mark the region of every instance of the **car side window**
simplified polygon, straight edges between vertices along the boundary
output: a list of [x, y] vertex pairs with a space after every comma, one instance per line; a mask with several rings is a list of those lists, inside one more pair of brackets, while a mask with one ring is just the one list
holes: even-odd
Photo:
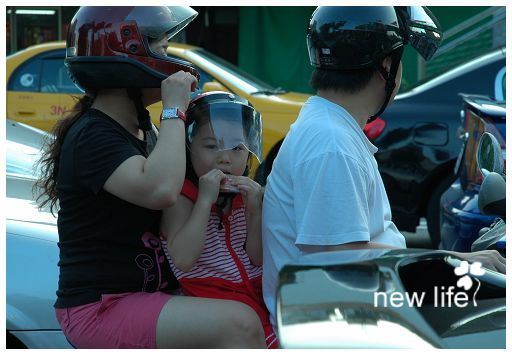
[[65, 93], [78, 94], [82, 93], [69, 77], [67, 72], [67, 68], [65, 67], [63, 58], [52, 58], [42, 60], [41, 92], [50, 93]]
[[40, 58], [35, 60], [32, 60], [26, 63], [16, 70], [16, 71], [10, 79], [8, 85], [7, 90], [11, 91], [34, 92], [39, 91], [40, 84], [41, 62]]

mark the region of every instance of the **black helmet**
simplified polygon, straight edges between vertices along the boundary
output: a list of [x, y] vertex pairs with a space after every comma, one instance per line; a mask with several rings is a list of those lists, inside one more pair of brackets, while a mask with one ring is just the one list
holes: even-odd
[[[425, 60], [429, 60], [439, 47], [443, 35], [439, 23], [432, 13], [426, 7], [412, 6], [395, 6], [358, 7], [342, 6], [336, 7], [322, 6], [315, 10], [310, 21], [307, 33], [307, 42], [310, 60], [311, 64], [317, 68], [329, 70], [347, 70], [373, 67], [380, 71], [387, 80], [386, 91], [388, 96], [381, 110], [371, 118], [381, 114], [384, 110], [394, 89], [396, 75], [405, 44], [410, 43]], [[382, 66], [382, 60], [388, 56], [392, 57], [392, 66], [389, 74]]]

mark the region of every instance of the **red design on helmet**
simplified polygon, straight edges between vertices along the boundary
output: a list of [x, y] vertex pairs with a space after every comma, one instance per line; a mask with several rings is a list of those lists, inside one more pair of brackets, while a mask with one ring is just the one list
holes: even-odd
[[67, 47], [65, 63], [74, 82], [83, 89], [114, 88], [151, 88], [160, 87], [161, 81], [170, 75], [181, 70], [189, 72], [199, 78], [198, 73], [190, 62], [153, 53], [149, 46], [149, 41], [163, 38], [165, 36], [168, 40], [180, 31], [197, 16], [197, 12], [190, 7], [182, 6], [168, 7], [164, 6], [94, 7], [81, 7], [75, 15], [71, 22], [67, 38]]

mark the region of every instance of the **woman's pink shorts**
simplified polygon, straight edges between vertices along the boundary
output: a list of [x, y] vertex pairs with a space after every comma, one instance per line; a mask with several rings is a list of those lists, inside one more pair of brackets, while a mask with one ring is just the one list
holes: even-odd
[[110, 294], [103, 295], [100, 301], [85, 305], [61, 309], [56, 308], [56, 316], [66, 337], [71, 344], [78, 348], [156, 348], [156, 328], [159, 315], [164, 305], [173, 295], [161, 292], [150, 293], [138, 292], [136, 293]]

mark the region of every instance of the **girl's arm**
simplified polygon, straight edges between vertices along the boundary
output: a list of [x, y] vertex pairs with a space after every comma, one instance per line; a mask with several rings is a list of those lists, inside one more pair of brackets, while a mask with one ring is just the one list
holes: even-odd
[[164, 210], [162, 217], [160, 229], [162, 235], [166, 236], [167, 240], [169, 254], [175, 266], [185, 272], [191, 269], [195, 264], [202, 253], [204, 246], [206, 233], [212, 204], [216, 201], [219, 190], [220, 182], [225, 176], [221, 171], [215, 169], [200, 177], [199, 182], [199, 191], [197, 200], [195, 204], [187, 198], [181, 195], [178, 198], [176, 204]]
[[234, 183], [240, 190], [243, 197], [246, 210], [245, 211], [247, 227], [247, 237], [245, 249], [252, 263], [257, 266], [262, 266], [262, 247], [261, 224], [262, 198], [262, 188], [258, 183], [247, 177], [240, 176], [236, 178]]
[[169, 254], [175, 266], [184, 272], [188, 271], [193, 267], [203, 251], [207, 226], [211, 208], [211, 204], [204, 203], [204, 201], [198, 200], [195, 204], [183, 195], [180, 195], [174, 205], [164, 210], [162, 216], [160, 228], [161, 234], [165, 236], [167, 240]]
[[247, 239], [245, 248], [248, 255], [253, 265], [258, 266], [262, 266], [262, 248], [261, 225], [261, 211], [258, 213], [250, 214], [246, 212], [247, 234]]

